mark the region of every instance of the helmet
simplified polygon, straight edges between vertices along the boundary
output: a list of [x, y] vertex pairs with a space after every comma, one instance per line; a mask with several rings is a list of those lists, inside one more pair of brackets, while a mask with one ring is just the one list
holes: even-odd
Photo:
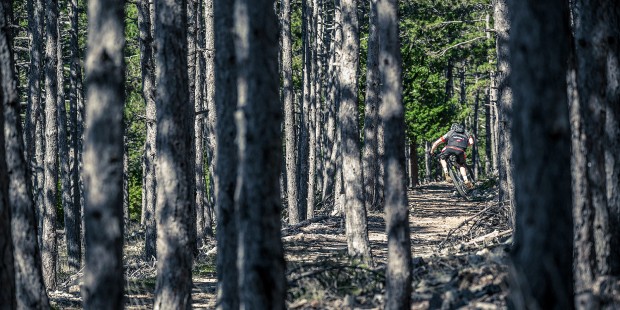
[[464, 128], [461, 124], [457, 123], [453, 123], [451, 127], [451, 130], [456, 132], [460, 133], [464, 132]]

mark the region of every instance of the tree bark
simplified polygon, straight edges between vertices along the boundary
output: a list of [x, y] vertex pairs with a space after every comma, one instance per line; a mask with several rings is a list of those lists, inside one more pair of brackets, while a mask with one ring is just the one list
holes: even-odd
[[193, 153], [194, 125], [195, 120], [194, 105], [189, 103], [187, 27], [187, 4], [185, 0], [170, 1], [156, 0], [155, 32], [156, 52], [156, 76], [157, 94], [156, 98], [157, 120], [156, 157], [158, 161], [156, 171], [157, 185], [157, 205], [156, 209], [157, 227], [157, 269], [158, 273], [154, 309], [191, 309], [192, 257], [192, 222], [196, 219], [191, 217], [194, 202], [195, 160]]
[[239, 112], [237, 116], [239, 151], [239, 173], [236, 196], [236, 205], [239, 221], [239, 252], [238, 256], [240, 309], [285, 309], [285, 266], [281, 235], [280, 213], [281, 203], [279, 181], [281, 165], [281, 132], [282, 110], [278, 98], [278, 22], [270, 0], [253, 1], [241, 0], [235, 4], [235, 43], [238, 73], [238, 98]]
[[69, 14], [71, 21], [71, 27], [69, 31], [70, 37], [70, 57], [69, 64], [70, 68], [69, 85], [69, 103], [70, 109], [69, 113], [70, 161], [70, 178], [71, 194], [70, 213], [72, 217], [70, 231], [66, 230], [67, 238], [67, 244], [71, 244], [69, 251], [71, 257], [74, 257], [76, 266], [80, 267], [82, 260], [82, 243], [83, 239], [82, 222], [82, 200], [83, 196], [80, 178], [80, 171], [82, 138], [78, 128], [81, 126], [78, 122], [78, 101], [81, 96], [78, 93], [78, 85], [81, 78], [80, 57], [80, 52], [78, 40], [79, 24], [79, 13], [77, 0], [71, 0], [69, 7]]
[[58, 23], [59, 13], [57, 0], [47, 0], [46, 17], [46, 28], [45, 71], [45, 87], [46, 91], [45, 106], [45, 159], [44, 203], [42, 237], [42, 252], [43, 274], [47, 289], [56, 290], [56, 270], [58, 249], [57, 248], [57, 236], [56, 231], [57, 219], [56, 208], [58, 189], [58, 129], [57, 125], [58, 85], [57, 75], [58, 65], [57, 56], [58, 44]]
[[[205, 244], [206, 238], [212, 236], [210, 219], [206, 218], [208, 206], [206, 198], [207, 192], [205, 174], [205, 125], [205, 115], [196, 115], [196, 121], [194, 125], [195, 135], [195, 150], [196, 166], [195, 173], [196, 195], [195, 201], [196, 207], [197, 242], [199, 247]], [[194, 93], [195, 101], [195, 112], [202, 111], [205, 109], [205, 72], [206, 66], [204, 54], [205, 44], [205, 22], [203, 12], [203, 2], [199, 1], [196, 14], [197, 34], [197, 39], [196, 71], [195, 75], [196, 85]], [[212, 26], [212, 19], [208, 21]], [[210, 109], [207, 113], [214, 113]]]
[[[198, 0], [185, 0], [187, 3], [187, 57], [189, 92], [189, 103], [194, 109], [196, 105], [195, 91], [196, 87], [197, 44], [197, 18]], [[192, 180], [189, 185], [191, 186], [190, 191], [192, 198], [189, 212], [190, 222], [189, 220], [190, 247], [195, 258], [198, 254], [197, 225], [196, 217], [197, 219], [196, 188], [196, 179], [195, 181], [196, 170], [204, 167], [196, 167], [196, 160], [193, 161]], [[194, 117], [192, 136], [192, 146], [189, 150], [188, 154], [194, 158], [197, 156], [196, 151], [196, 134], [195, 129], [196, 121], [196, 117]]]
[[487, 92], [485, 100], [485, 175], [490, 176], [493, 172], [492, 149], [492, 127], [491, 129], [492, 124], [491, 120], [492, 118], [491, 113], [491, 109], [490, 105], [491, 103], [489, 94]]
[[17, 90], [13, 57], [11, 49], [12, 39], [8, 22], [9, 16], [7, 10], [12, 4], [12, 0], [0, 4], [0, 126], [4, 130], [4, 134], [0, 136], [0, 254], [0, 278], [3, 288], [0, 292], [0, 309], [41, 309], [50, 308], [43, 283], [40, 258], [37, 245], [35, 211], [32, 201], [31, 183], [28, 177], [28, 167], [24, 157], [24, 148], [21, 130], [21, 122], [19, 110], [19, 97]]
[[362, 156], [363, 160], [363, 166], [365, 205], [372, 210], [377, 209], [376, 198], [378, 160], [377, 133], [378, 111], [379, 92], [381, 91], [381, 83], [379, 73], [379, 48], [378, 25], [377, 0], [370, 1], [369, 24], [368, 46], [367, 59], [366, 94], [364, 125], [364, 143]]
[[155, 97], [155, 68], [153, 58], [153, 39], [151, 30], [150, 1], [146, 0], [141, 0], [137, 3], [138, 13], [138, 22], [140, 34], [141, 73], [142, 79], [142, 96], [145, 102], [146, 126], [146, 130], [144, 158], [144, 179], [143, 204], [145, 232], [145, 248], [144, 252], [145, 258], [149, 260], [156, 258], [156, 224], [155, 215], [157, 182], [156, 181], [156, 125], [155, 121], [156, 116]]
[[499, 162], [498, 166], [499, 176], [499, 202], [510, 210], [512, 227], [514, 227], [514, 208], [515, 206], [514, 197], [512, 146], [510, 137], [512, 122], [512, 94], [510, 86], [508, 83], [508, 76], [510, 76], [511, 68], [509, 63], [510, 55], [508, 46], [510, 29], [508, 11], [506, 4], [507, 0], [497, 0], [494, 4], [494, 14], [496, 38], [497, 65], [496, 80], [498, 86], [497, 93], [498, 121], [499, 125], [498, 132], [498, 158]]
[[234, 3], [228, 0], [213, 0], [215, 50], [213, 71], [215, 80], [214, 105], [216, 115], [214, 127], [216, 140], [219, 146], [215, 151], [214, 166], [215, 195], [218, 207], [217, 218], [217, 273], [218, 281], [217, 308], [221, 310], [235, 310], [239, 308], [239, 294], [238, 283], [239, 274], [237, 268], [238, 226], [235, 209], [235, 194], [237, 178], [238, 156], [238, 148], [236, 143], [230, 143], [236, 139], [237, 133], [234, 117], [237, 105], [237, 74], [233, 34], [234, 21], [233, 17]]
[[402, 66], [398, 36], [398, 16], [397, 12], [398, 4], [397, 0], [378, 0], [378, 29], [380, 41], [379, 66], [382, 81], [380, 113], [381, 121], [384, 125], [385, 145], [385, 159], [383, 163], [385, 167], [385, 203], [386, 231], [388, 239], [388, 257], [386, 277], [386, 302], [385, 309], [409, 309], [411, 301], [411, 247], [408, 210], [405, 169], [405, 133], [404, 106], [402, 100], [402, 82], [401, 78]]
[[581, 1], [575, 1], [574, 21], [576, 76], [578, 99], [575, 103], [573, 118], [578, 118], [574, 133], [576, 150], [574, 164], [575, 170], [574, 181], [576, 185], [574, 193], [575, 205], [575, 240], [576, 252], [575, 273], [576, 307], [582, 309], [605, 307], [605, 300], [596, 295], [593, 287], [598, 280], [611, 276], [620, 277], [618, 244], [619, 218], [617, 199], [618, 182], [617, 178], [620, 170], [617, 166], [618, 158], [618, 122], [620, 98], [616, 80], [620, 70], [616, 59], [619, 49], [617, 27], [620, 20], [620, 10], [610, 1]]
[[85, 66], [88, 84], [84, 146], [85, 216], [85, 244], [86, 264], [84, 275], [83, 296], [85, 309], [121, 309], [124, 305], [123, 242], [123, 176], [124, 136], [123, 110], [125, 99], [124, 77], [125, 65], [123, 52], [125, 44], [124, 31], [124, 0], [109, 1], [89, 0], [88, 5], [89, 26], [88, 37], [88, 52]]
[[[62, 42], [59, 34], [57, 44], [58, 48], [57, 59], [58, 64], [57, 79], [60, 84], [58, 88], [58, 112], [57, 116], [58, 140], [58, 149], [60, 188], [61, 203], [64, 213], [65, 240], [67, 248], [68, 263], [69, 271], [75, 273], [80, 270], [81, 258], [81, 245], [80, 241], [81, 237], [78, 222], [82, 220], [74, 213], [71, 182], [71, 169], [67, 121], [67, 116], [65, 102], [65, 93], [63, 85], [65, 85], [64, 72], [64, 67], [62, 53]], [[60, 35], [60, 25], [58, 31]]]
[[515, 308], [573, 309], [572, 242], [573, 231], [570, 168], [570, 128], [568, 118], [567, 85], [566, 80], [569, 44], [568, 3], [564, 1], [548, 1], [543, 4], [533, 0], [509, 2], [508, 8], [511, 13], [511, 40], [510, 45], [511, 85], [513, 93], [513, 130], [512, 135], [514, 168], [521, 173], [515, 175], [516, 220], [514, 248], [511, 255], [513, 264], [511, 302]]
[[[341, 53], [339, 53], [340, 45], [342, 41], [341, 24], [339, 23], [340, 17], [340, 10], [333, 9], [333, 28], [330, 40], [329, 57], [330, 57], [327, 71], [328, 87], [326, 97], [327, 120], [326, 137], [326, 160], [322, 186], [323, 200], [325, 201], [328, 197], [336, 195], [334, 189], [337, 167], [337, 151], [340, 146], [336, 141], [339, 131], [337, 121], [340, 106], [339, 99], [339, 69], [338, 62], [340, 61]], [[334, 7], [339, 7], [339, 0], [334, 0]]]
[[217, 114], [215, 106], [216, 87], [215, 82], [215, 26], [214, 5], [213, 0], [209, 0], [206, 4], [205, 19], [205, 48], [206, 52], [205, 54], [206, 68], [205, 85], [206, 107], [208, 111], [206, 123], [203, 121], [204, 128], [203, 130], [207, 135], [207, 141], [205, 145], [207, 150], [209, 183], [204, 186], [209, 189], [206, 197], [205, 220], [207, 235], [213, 237], [213, 229], [215, 202], [215, 195], [216, 191], [214, 183], [215, 167], [215, 162], [214, 158], [217, 147], [217, 140], [215, 130]]
[[293, 86], [292, 63], [292, 48], [291, 25], [291, 4], [290, 0], [282, 0], [281, 5], [281, 32], [280, 32], [282, 44], [282, 79], [283, 83], [282, 90], [282, 99], [284, 108], [285, 120], [285, 155], [287, 188], [287, 201], [289, 216], [289, 224], [294, 224], [299, 217], [298, 212], [298, 196], [296, 143], [295, 120], [295, 107], [293, 101], [294, 91]]
[[[28, 1], [27, 10], [28, 8], [28, 17], [29, 33], [31, 41], [30, 46], [30, 61], [28, 87], [28, 103], [27, 116], [25, 120], [25, 139], [28, 165], [31, 170], [30, 174], [36, 175], [36, 167], [38, 163], [35, 156], [36, 144], [36, 125], [41, 116], [41, 88], [42, 72], [41, 68], [42, 64], [42, 53], [43, 47], [42, 42], [43, 38], [42, 33], [44, 24], [44, 15], [43, 17], [44, 7], [43, 0], [36, 0], [32, 1]], [[41, 184], [37, 184], [37, 178], [33, 178], [33, 182], [32, 186], [35, 190]]]
[[[302, 90], [299, 110], [298, 157], [298, 190], [299, 198], [298, 209], [295, 213], [289, 214], [289, 224], [296, 224], [305, 219], [308, 202], [308, 180], [310, 172], [309, 168], [310, 128], [309, 118], [310, 114], [312, 83], [311, 79], [312, 65], [311, 36], [312, 38], [311, 15], [311, 5], [307, 2], [313, 0], [302, 0]], [[296, 218], [292, 218], [296, 214]]]
[[359, 60], [359, 32], [357, 14], [357, 5], [355, 0], [341, 0], [343, 27], [343, 53], [341, 65], [340, 84], [341, 99], [340, 118], [342, 136], [343, 174], [345, 194], [346, 233], [347, 237], [348, 251], [351, 256], [360, 256], [365, 262], [372, 263], [368, 234], [364, 192], [362, 165], [360, 155], [357, 95], [358, 91], [357, 81]]

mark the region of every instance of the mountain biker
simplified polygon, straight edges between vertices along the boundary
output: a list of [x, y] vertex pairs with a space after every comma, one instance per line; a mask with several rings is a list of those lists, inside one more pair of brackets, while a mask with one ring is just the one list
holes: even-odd
[[447, 182], [451, 182], [451, 179], [448, 173], [446, 158], [452, 154], [456, 155], [456, 161], [466, 186], [469, 188], [473, 188], [473, 184], [468, 179], [465, 167], [466, 160], [465, 157], [465, 151], [468, 146], [474, 144], [474, 138], [465, 129], [463, 125], [457, 123], [453, 123], [449, 131], [434, 142], [431, 148], [431, 152], [432, 154], [439, 144], [443, 143], [447, 143], [446, 147], [444, 147], [439, 155], [445, 178]]

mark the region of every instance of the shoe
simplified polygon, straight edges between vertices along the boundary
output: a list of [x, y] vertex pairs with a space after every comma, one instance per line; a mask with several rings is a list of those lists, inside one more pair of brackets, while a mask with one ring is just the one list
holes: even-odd
[[472, 189], [474, 186], [472, 182], [468, 180], [469, 181], [465, 182], [465, 186], [469, 189]]
[[451, 183], [452, 181], [452, 180], [448, 173], [444, 173], [445, 179], [446, 182]]

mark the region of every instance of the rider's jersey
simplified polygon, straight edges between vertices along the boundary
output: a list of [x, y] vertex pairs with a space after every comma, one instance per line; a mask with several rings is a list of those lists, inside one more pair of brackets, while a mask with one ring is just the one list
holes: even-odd
[[451, 130], [441, 137], [442, 142], [446, 143], [447, 141], [447, 146], [450, 147], [459, 149], [463, 151], [468, 147], [470, 134], [466, 131], [460, 133], [452, 130]]

